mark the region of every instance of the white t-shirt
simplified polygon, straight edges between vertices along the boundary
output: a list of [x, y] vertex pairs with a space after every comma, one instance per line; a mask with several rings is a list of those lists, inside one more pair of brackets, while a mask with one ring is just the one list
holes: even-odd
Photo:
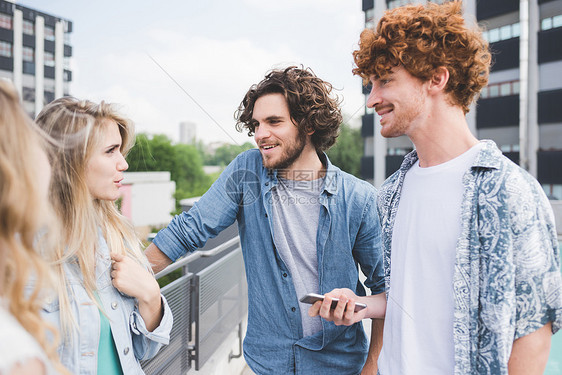
[[53, 367], [49, 363], [43, 350], [35, 340], [19, 323], [4, 307], [4, 301], [0, 300], [0, 375], [9, 374], [16, 364], [24, 364], [28, 361], [34, 359], [39, 359], [45, 366], [45, 373], [49, 375], [55, 374]]
[[390, 285], [384, 330], [383, 346], [379, 360], [379, 369], [382, 375], [409, 374], [452, 374], [454, 370], [454, 352], [453, 329], [454, 298], [452, 284], [457, 242], [461, 229], [460, 214], [464, 191], [462, 181], [463, 176], [469, 169], [482, 145], [478, 144], [456, 158], [436, 166], [421, 168], [418, 160], [406, 174], [393, 229], [392, 242]]

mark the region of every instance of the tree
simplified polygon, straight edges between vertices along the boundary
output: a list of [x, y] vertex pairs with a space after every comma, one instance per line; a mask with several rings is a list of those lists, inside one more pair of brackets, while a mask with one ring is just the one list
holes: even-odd
[[341, 169], [357, 177], [360, 177], [360, 168], [361, 158], [363, 155], [363, 140], [360, 133], [360, 129], [356, 128], [352, 128], [345, 123], [341, 126], [339, 135], [335, 145], [327, 152], [330, 161]]
[[245, 151], [256, 147], [251, 142], [245, 142], [244, 144], [240, 145], [229, 144], [218, 147], [215, 151], [214, 155], [208, 155], [205, 159], [206, 165], [214, 165], [225, 166], [229, 164], [239, 154]]
[[214, 180], [205, 174], [202, 167], [202, 159], [200, 154], [195, 146], [182, 144], [177, 144], [173, 145], [170, 139], [164, 135], [155, 135], [150, 137], [142, 133], [137, 135], [136, 140], [136, 144], [127, 157], [127, 161], [129, 164], [129, 171], [133, 172], [152, 171], [169, 171], [171, 175], [171, 179], [176, 182], [176, 191], [174, 195], [176, 202], [176, 208], [179, 209], [179, 200], [202, 195], [211, 185]]

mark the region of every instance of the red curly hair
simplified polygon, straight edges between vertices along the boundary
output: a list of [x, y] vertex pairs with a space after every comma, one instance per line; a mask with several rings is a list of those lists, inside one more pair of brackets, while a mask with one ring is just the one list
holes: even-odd
[[352, 53], [357, 67], [353, 69], [353, 73], [359, 75], [366, 81], [372, 77], [379, 78], [388, 74], [393, 67], [402, 66], [412, 75], [424, 81], [429, 80], [437, 67], [445, 66], [450, 76], [445, 91], [450, 94], [452, 104], [460, 106], [466, 114], [475, 97], [483, 87], [487, 85], [491, 60], [488, 44], [483, 38], [480, 29], [467, 27], [462, 14], [462, 3], [458, 0], [441, 5], [433, 4], [404, 6], [387, 11], [380, 20], [375, 31], [366, 28], [360, 35], [359, 49]]

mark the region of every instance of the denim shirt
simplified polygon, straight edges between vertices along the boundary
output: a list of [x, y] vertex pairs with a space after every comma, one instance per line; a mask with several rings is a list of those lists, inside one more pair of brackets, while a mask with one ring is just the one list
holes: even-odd
[[[461, 212], [461, 234], [456, 247], [456, 259], [453, 279], [454, 307], [454, 322], [455, 374], [507, 374], [507, 366], [514, 340], [533, 332], [551, 321], [553, 334], [562, 327], [562, 284], [560, 270], [560, 256], [552, 209], [539, 183], [525, 171], [505, 157], [492, 141], [482, 141], [486, 144], [480, 151], [470, 170], [463, 177], [464, 194]], [[387, 179], [381, 188], [378, 203], [378, 208], [381, 218], [386, 285], [391, 290], [390, 268], [392, 232], [405, 174], [418, 159], [417, 154], [414, 150], [406, 156], [399, 170]]]
[[[164, 313], [159, 326], [150, 333], [147, 329], [145, 323], [138, 310], [136, 299], [121, 293], [114, 287], [110, 276], [111, 260], [108, 247], [104, 238], [100, 236], [96, 265], [96, 285], [98, 294], [105, 312], [110, 323], [112, 334], [124, 374], [144, 374], [138, 361], [149, 359], [156, 355], [161, 346], [169, 343], [173, 320], [171, 311], [164, 297], [161, 295]], [[97, 374], [97, 356], [100, 333], [100, 318], [98, 306], [93, 303], [83, 286], [81, 273], [77, 263], [65, 263], [65, 270], [70, 291], [69, 295], [72, 313], [78, 326], [79, 332], [75, 332], [69, 342], [63, 343], [59, 346], [58, 351], [62, 363], [73, 374]], [[48, 302], [43, 308], [43, 317], [60, 330], [60, 313], [58, 299]]]
[[[271, 190], [278, 184], [277, 171], [264, 168], [259, 150], [253, 149], [239, 155], [225, 170], [204, 196], [187, 212], [175, 217], [167, 228], [159, 232], [154, 241], [155, 245], [173, 261], [184, 255], [201, 247], [237, 219], [248, 284], [249, 309], [247, 332], [244, 341], [245, 360], [256, 374], [358, 374], [364, 364], [368, 350], [368, 342], [361, 323], [348, 327], [341, 326], [322, 320], [323, 330], [311, 336], [303, 337], [300, 309], [291, 275], [276, 249], [273, 233]], [[348, 288], [360, 295], [365, 295], [365, 290], [358, 280], [358, 263], [367, 278], [365, 284], [373, 294], [384, 292], [384, 284], [379, 222], [375, 207], [376, 191], [371, 185], [344, 172], [330, 163], [326, 156], [322, 154], [327, 171], [324, 189], [320, 196], [321, 205], [317, 235], [317, 255], [320, 293], [326, 293], [336, 288]]]

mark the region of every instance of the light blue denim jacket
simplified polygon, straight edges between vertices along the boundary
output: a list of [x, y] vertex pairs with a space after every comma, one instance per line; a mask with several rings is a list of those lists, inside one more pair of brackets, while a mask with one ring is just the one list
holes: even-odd
[[[348, 327], [341, 326], [322, 320], [323, 330], [311, 336], [304, 337], [298, 301], [291, 274], [276, 249], [273, 234], [271, 189], [278, 183], [276, 171], [264, 168], [259, 150], [255, 149], [240, 154], [225, 170], [219, 178], [189, 212], [176, 216], [167, 228], [159, 232], [154, 241], [155, 245], [173, 261], [202, 246], [237, 219], [248, 284], [249, 311], [247, 331], [244, 343], [245, 360], [256, 374], [339, 374], [357, 374], [361, 371], [368, 352], [368, 342], [361, 323]], [[365, 291], [358, 279], [358, 263], [367, 278], [365, 285], [375, 294], [384, 292], [384, 283], [379, 220], [375, 208], [376, 191], [373, 186], [346, 173], [331, 164], [326, 156], [321, 154], [327, 169], [324, 187], [319, 199], [321, 204], [317, 235], [318, 272], [320, 293], [326, 293], [336, 288], [348, 288], [360, 295], [365, 295]]]
[[[162, 296], [164, 314], [160, 324], [154, 331], [149, 333], [136, 305], [136, 299], [121, 293], [112, 285], [110, 274], [111, 262], [108, 247], [104, 238], [100, 235], [99, 251], [97, 255], [96, 270], [96, 284], [98, 294], [110, 324], [113, 337], [124, 374], [144, 374], [138, 361], [149, 359], [156, 355], [161, 346], [169, 343], [173, 320], [171, 311], [164, 297]], [[65, 269], [70, 291], [71, 308], [80, 330], [70, 339], [70, 343], [61, 344], [58, 349], [62, 363], [69, 369], [72, 374], [97, 374], [97, 356], [100, 333], [100, 317], [98, 307], [91, 300], [82, 284], [82, 279], [78, 264], [66, 263]], [[48, 321], [60, 329], [60, 315], [58, 299], [48, 302], [43, 309], [43, 317]]]

